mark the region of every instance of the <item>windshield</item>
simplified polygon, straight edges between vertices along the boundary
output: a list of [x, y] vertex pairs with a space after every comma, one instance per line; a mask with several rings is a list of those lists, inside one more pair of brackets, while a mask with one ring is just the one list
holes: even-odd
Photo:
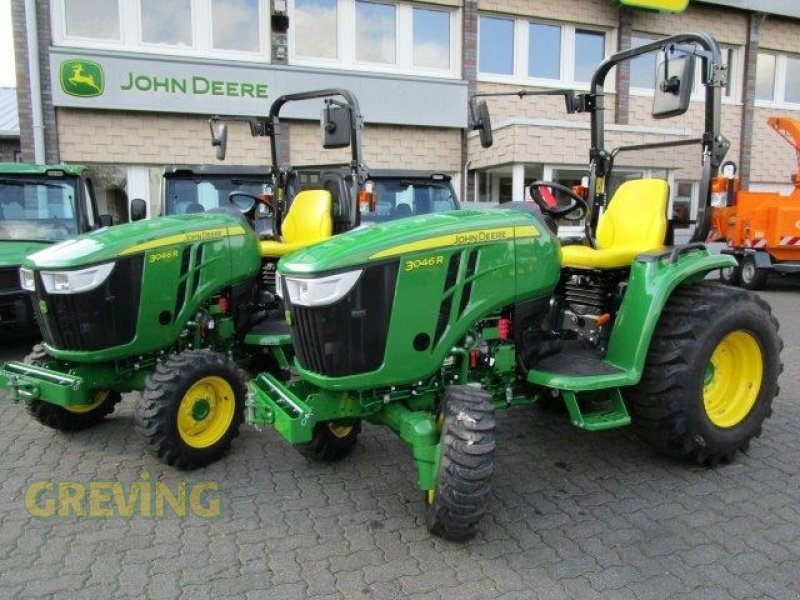
[[256, 195], [266, 191], [265, 187], [268, 183], [268, 178], [247, 180], [239, 178], [213, 177], [215, 178], [196, 179], [176, 178], [166, 179], [166, 214], [169, 215], [204, 212], [215, 208], [231, 206], [227, 196], [234, 190]]
[[60, 241], [76, 235], [78, 230], [75, 212], [76, 179], [40, 180], [29, 178], [1, 177], [0, 182], [0, 240], [23, 240]]
[[452, 210], [456, 208], [456, 203], [450, 186], [443, 182], [421, 181], [376, 181], [374, 185], [375, 199], [375, 212], [361, 211], [361, 217], [362, 223], [379, 223], [411, 216]]

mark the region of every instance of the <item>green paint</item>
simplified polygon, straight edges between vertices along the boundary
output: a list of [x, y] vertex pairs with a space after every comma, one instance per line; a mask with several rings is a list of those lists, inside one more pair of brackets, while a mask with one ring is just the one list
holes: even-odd
[[192, 417], [195, 421], [201, 421], [208, 417], [210, 410], [210, 405], [208, 399], [200, 399], [193, 404], [191, 413]]
[[103, 94], [105, 83], [104, 71], [100, 64], [86, 59], [69, 59], [61, 62], [59, 69], [59, 79], [62, 90], [69, 95], [84, 98], [96, 97]]

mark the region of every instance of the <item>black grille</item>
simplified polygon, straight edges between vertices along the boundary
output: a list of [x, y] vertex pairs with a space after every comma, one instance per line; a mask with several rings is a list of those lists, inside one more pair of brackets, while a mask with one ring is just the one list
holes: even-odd
[[261, 282], [262, 288], [270, 292], [275, 293], [276, 289], [276, 282], [277, 260], [273, 259], [267, 259], [262, 263], [261, 276]]
[[135, 336], [141, 288], [143, 256], [135, 256], [117, 261], [112, 272], [102, 285], [88, 292], [72, 294], [49, 294], [45, 291], [40, 274], [36, 274], [36, 291], [34, 295], [34, 307], [43, 337], [48, 344], [57, 349], [82, 351], [97, 350], [122, 345], [131, 341]]
[[317, 307], [289, 306], [292, 316], [292, 337], [299, 362], [306, 369], [327, 376], [342, 376], [373, 371], [383, 363], [399, 263], [395, 261], [366, 268], [355, 286], [342, 299], [331, 305]]
[[0, 269], [0, 292], [19, 291], [21, 288], [18, 268], [14, 267], [15, 268], [8, 268]]

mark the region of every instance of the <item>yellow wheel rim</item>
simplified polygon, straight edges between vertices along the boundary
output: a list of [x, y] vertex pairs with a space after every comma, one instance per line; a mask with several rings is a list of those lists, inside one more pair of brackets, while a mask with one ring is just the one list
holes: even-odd
[[63, 407], [69, 412], [80, 414], [90, 412], [103, 404], [108, 397], [110, 392], [107, 390], [101, 390], [93, 393], [92, 400], [89, 404], [67, 406]]
[[761, 387], [764, 366], [761, 349], [756, 339], [749, 333], [742, 331], [735, 331], [722, 339], [715, 349], [706, 368], [703, 393], [704, 407], [710, 421], [719, 428], [731, 428], [742, 422], [749, 414], [755, 403]]
[[184, 395], [178, 408], [177, 425], [181, 439], [188, 445], [194, 448], [207, 448], [217, 443], [227, 432], [233, 420], [235, 412], [235, 395], [231, 386], [225, 379], [217, 376], [208, 376], [200, 379], [191, 386]]
[[329, 431], [337, 438], [341, 439], [346, 438], [350, 434], [353, 429], [353, 426], [344, 424], [329, 422], [328, 425]]

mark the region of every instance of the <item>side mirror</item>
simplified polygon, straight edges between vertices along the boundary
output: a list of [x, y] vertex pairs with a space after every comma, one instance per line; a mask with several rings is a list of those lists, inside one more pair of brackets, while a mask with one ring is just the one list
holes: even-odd
[[475, 110], [473, 130], [479, 130], [480, 142], [483, 148], [490, 148], [493, 144], [493, 137], [489, 110], [485, 100], [482, 100], [477, 103]]
[[653, 118], [658, 119], [670, 118], [683, 114], [688, 110], [694, 78], [695, 55], [682, 55], [676, 56], [673, 48], [665, 48], [663, 55], [663, 61], [658, 62], [656, 69], [656, 87], [654, 95], [652, 114]]
[[147, 217], [147, 204], [143, 199], [139, 198], [133, 198], [130, 203], [130, 221], [133, 222], [141, 220]]
[[322, 112], [321, 119], [322, 144], [325, 149], [330, 149], [341, 148], [350, 146], [351, 140], [351, 107], [332, 105], [328, 104]]
[[211, 134], [211, 145], [216, 149], [216, 158], [219, 160], [225, 160], [227, 141], [227, 124], [220, 122], [218, 118], [209, 119], [209, 123]]
[[112, 215], [108, 214], [102, 214], [98, 216], [98, 222], [101, 227], [109, 227], [113, 225], [113, 219]]

